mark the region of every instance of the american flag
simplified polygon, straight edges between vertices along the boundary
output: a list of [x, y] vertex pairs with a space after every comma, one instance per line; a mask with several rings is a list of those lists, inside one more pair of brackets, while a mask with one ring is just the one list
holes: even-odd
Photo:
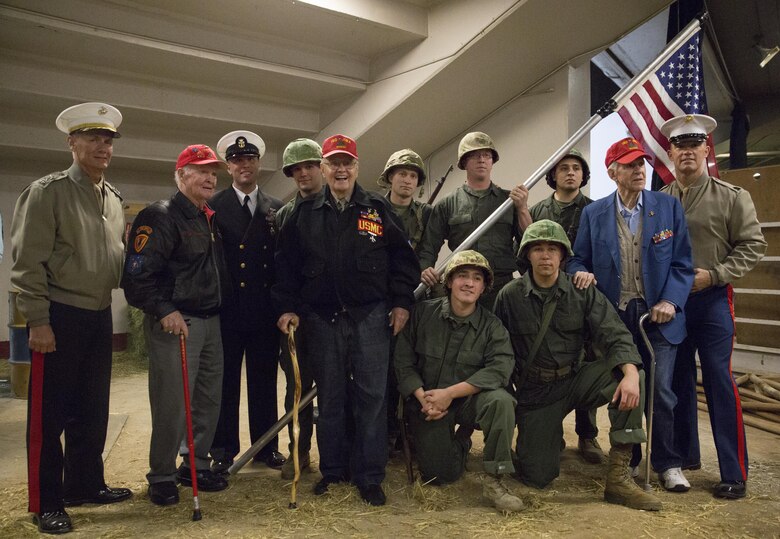
[[[666, 120], [681, 115], [698, 113], [706, 114], [707, 110], [700, 43], [700, 31], [698, 31], [665, 59], [660, 67], [638, 86], [634, 92], [618, 103], [618, 112], [632, 135], [639, 141], [650, 156], [649, 162], [666, 185], [674, 180], [673, 165], [668, 156], [669, 142], [660, 132], [660, 127]], [[708, 139], [709, 148], [708, 165], [710, 175], [718, 176], [711, 134]]]

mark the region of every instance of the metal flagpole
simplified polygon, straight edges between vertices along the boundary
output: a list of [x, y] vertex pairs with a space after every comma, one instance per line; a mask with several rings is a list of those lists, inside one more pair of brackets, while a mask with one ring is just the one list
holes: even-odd
[[[701, 24], [707, 16], [706, 12], [698, 18], [691, 21], [663, 50], [652, 63], [632, 78], [626, 86], [620, 90], [608, 101], [528, 178], [523, 185], [529, 189], [533, 187], [547, 172], [553, 166], [564, 156], [605, 117], [615, 111], [619, 103], [633, 92], [635, 88], [659, 68], [669, 54], [673, 52], [696, 32], [700, 29]], [[512, 199], [507, 199], [464, 240], [436, 269], [439, 274], [444, 270], [447, 264], [456, 253], [468, 249], [508, 210], [513, 206]], [[428, 287], [425, 283], [420, 283], [414, 293], [416, 299], [420, 299]]]

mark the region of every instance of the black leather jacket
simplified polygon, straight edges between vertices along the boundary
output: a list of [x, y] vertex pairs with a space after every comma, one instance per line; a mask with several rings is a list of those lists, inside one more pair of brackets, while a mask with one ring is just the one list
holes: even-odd
[[224, 261], [221, 238], [216, 225], [214, 213], [207, 205], [205, 211], [201, 211], [181, 193], [177, 192], [171, 199], [159, 201], [142, 210], [135, 219], [128, 240], [128, 250], [121, 284], [128, 303], [159, 319], [177, 310], [184, 315], [209, 316], [219, 313], [223, 296], [231, 289]]
[[272, 296], [280, 313], [288, 312], [305, 313], [310, 310], [328, 318], [337, 312], [347, 311], [353, 319], [360, 321], [380, 302], [385, 302], [388, 308], [399, 307], [410, 309], [414, 301], [413, 292], [419, 282], [420, 268], [401, 223], [386, 199], [355, 184], [355, 191], [346, 209], [339, 215], [328, 186], [316, 197], [301, 200], [285, 222], [278, 241], [276, 259], [277, 281], [272, 288]]

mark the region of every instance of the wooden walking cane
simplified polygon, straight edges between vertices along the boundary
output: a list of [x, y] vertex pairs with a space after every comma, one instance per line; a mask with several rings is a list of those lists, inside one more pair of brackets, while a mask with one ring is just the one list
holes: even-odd
[[293, 405], [292, 410], [292, 429], [293, 441], [292, 455], [294, 467], [294, 476], [291, 488], [291, 499], [288, 507], [291, 509], [297, 509], [297, 485], [300, 478], [300, 465], [298, 448], [299, 442], [300, 427], [299, 422], [299, 408], [301, 399], [302, 385], [294, 337], [295, 327], [292, 323], [288, 325], [288, 345], [294, 374], [295, 388]]
[[182, 369], [183, 388], [185, 412], [187, 432], [187, 444], [189, 452], [189, 459], [192, 487], [194, 508], [192, 518], [193, 522], [201, 520], [202, 516], [199, 503], [197, 481], [197, 473], [195, 459], [192, 419], [191, 403], [189, 389], [189, 381], [186, 350], [186, 339], [183, 333], [179, 334]]

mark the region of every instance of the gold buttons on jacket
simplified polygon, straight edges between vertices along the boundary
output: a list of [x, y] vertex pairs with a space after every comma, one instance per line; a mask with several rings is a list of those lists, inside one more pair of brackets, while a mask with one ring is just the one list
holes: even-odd
[[247, 266], [246, 265], [243, 261], [241, 264], [240, 262], [240, 268], [243, 269]]
[[245, 250], [245, 246], [244, 244], [240, 244], [239, 247], [239, 249], [243, 250], [244, 248]]
[[244, 282], [240, 282], [240, 286], [241, 288], [245, 288], [246, 287], [246, 283]]

